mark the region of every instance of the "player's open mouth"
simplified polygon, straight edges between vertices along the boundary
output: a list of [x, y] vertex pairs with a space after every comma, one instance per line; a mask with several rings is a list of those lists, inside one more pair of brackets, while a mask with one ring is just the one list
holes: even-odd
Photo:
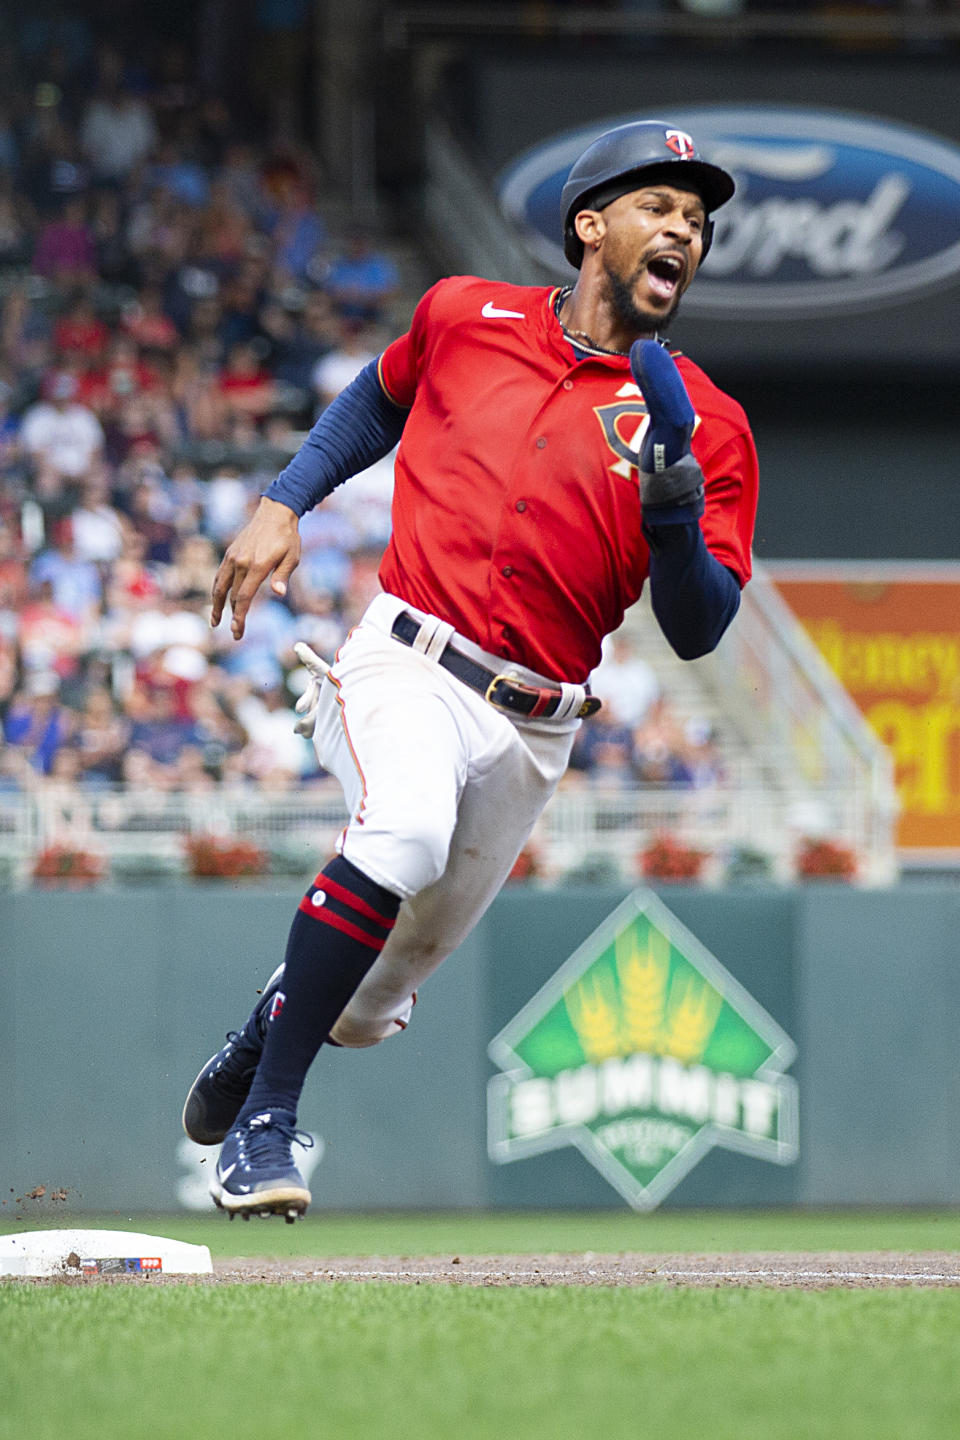
[[675, 296], [685, 272], [685, 266], [681, 258], [672, 254], [653, 257], [646, 265], [649, 286], [654, 295], [667, 300], [671, 299]]

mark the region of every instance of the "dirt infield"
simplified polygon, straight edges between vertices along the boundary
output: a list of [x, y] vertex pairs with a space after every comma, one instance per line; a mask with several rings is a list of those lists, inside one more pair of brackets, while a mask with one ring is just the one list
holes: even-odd
[[388, 1283], [402, 1285], [443, 1285], [461, 1287], [568, 1287], [577, 1286], [635, 1288], [660, 1284], [672, 1287], [766, 1287], [809, 1291], [826, 1289], [939, 1288], [960, 1287], [960, 1255], [956, 1252], [872, 1252], [681, 1254], [586, 1254], [414, 1257], [360, 1257], [214, 1260], [213, 1275], [114, 1274], [86, 1275], [66, 1266], [61, 1273], [44, 1278], [4, 1277], [0, 1283], [34, 1286], [140, 1284], [218, 1286], [260, 1284]]
[[492, 1287], [569, 1286], [639, 1287], [660, 1283], [672, 1286], [768, 1286], [781, 1289], [870, 1288], [917, 1286], [928, 1288], [960, 1286], [960, 1255], [952, 1252], [898, 1253], [893, 1252], [796, 1254], [775, 1253], [646, 1255], [642, 1254], [585, 1254], [429, 1257], [374, 1257], [283, 1260], [215, 1260], [214, 1275], [201, 1283], [372, 1282]]

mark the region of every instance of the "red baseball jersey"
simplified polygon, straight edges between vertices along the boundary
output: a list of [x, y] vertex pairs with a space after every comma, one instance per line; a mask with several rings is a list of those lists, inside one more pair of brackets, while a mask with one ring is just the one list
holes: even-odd
[[[455, 277], [438, 282], [420, 301], [408, 332], [389, 345], [380, 360], [380, 383], [394, 403], [410, 409], [397, 455], [392, 536], [379, 569], [382, 587], [424, 611], [438, 615], [483, 648], [552, 678], [582, 683], [599, 660], [602, 637], [619, 627], [626, 609], [639, 598], [649, 567], [649, 550], [641, 528], [638, 452], [647, 409], [624, 356], [576, 358], [554, 312], [555, 289], [513, 286], [472, 277]], [[706, 507], [701, 524], [708, 549], [744, 583], [749, 579], [757, 489], [756, 453], [744, 411], [684, 355], [675, 356], [698, 418], [691, 447], [704, 472]]]

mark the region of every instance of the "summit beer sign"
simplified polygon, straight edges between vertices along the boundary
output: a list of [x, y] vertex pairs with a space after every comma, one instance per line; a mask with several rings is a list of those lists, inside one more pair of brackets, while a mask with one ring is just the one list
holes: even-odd
[[795, 1045], [769, 1015], [652, 893], [637, 890], [597, 929], [490, 1044], [489, 1055], [502, 1072], [490, 1080], [488, 1092], [488, 1151], [494, 1162], [509, 1162], [568, 1145], [575, 1146], [636, 1210], [654, 1208], [711, 1147], [719, 1146], [780, 1164], [792, 1163], [797, 1157], [797, 1095], [795, 1082], [783, 1073], [794, 1059]]
[[[960, 146], [910, 127], [842, 112], [754, 106], [671, 110], [669, 118], [692, 132], [705, 158], [729, 170], [737, 182], [736, 196], [717, 213], [714, 243], [699, 278], [683, 302], [685, 314], [734, 318], [789, 318], [877, 308], [923, 294], [960, 277]], [[630, 114], [563, 135], [519, 159], [498, 182], [501, 205], [528, 248], [553, 270], [568, 271], [560, 244], [559, 194], [569, 166], [585, 146], [610, 126], [639, 117]]]

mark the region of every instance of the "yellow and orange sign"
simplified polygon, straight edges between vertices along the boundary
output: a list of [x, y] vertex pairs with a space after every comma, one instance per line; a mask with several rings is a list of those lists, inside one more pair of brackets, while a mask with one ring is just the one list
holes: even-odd
[[770, 576], [843, 685], [892, 754], [901, 808], [896, 841], [902, 850], [960, 854], [960, 567], [920, 563], [769, 563]]

